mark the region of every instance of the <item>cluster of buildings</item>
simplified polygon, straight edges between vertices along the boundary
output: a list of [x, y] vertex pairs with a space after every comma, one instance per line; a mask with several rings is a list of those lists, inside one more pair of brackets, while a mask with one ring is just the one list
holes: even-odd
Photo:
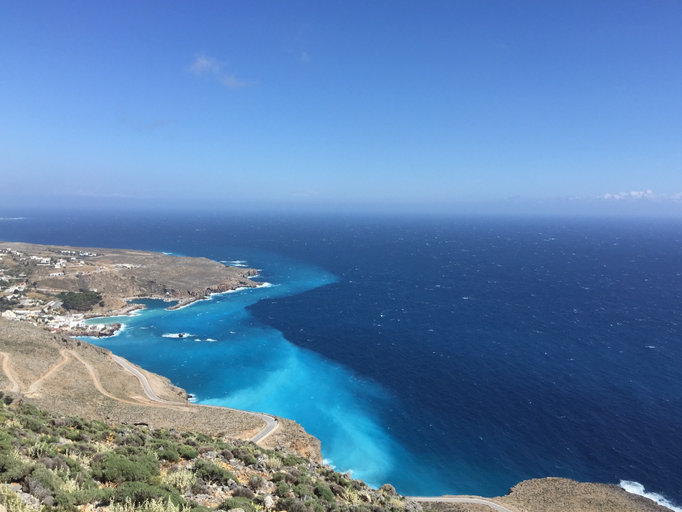
[[49, 272], [49, 277], [57, 277], [65, 275], [64, 270], [68, 263], [84, 266], [84, 260], [77, 260], [77, 256], [84, 257], [92, 257], [98, 254], [82, 251], [59, 251], [69, 259], [58, 257], [50, 257], [31, 255], [9, 248], [0, 248], [0, 317], [11, 320], [24, 321], [47, 328], [53, 331], [58, 331], [81, 335], [99, 335], [110, 328], [103, 324], [87, 325], [83, 314], [77, 313], [73, 314], [69, 313], [62, 308], [62, 302], [58, 300], [45, 300], [26, 296], [28, 276], [14, 265], [12, 269], [8, 268], [9, 258], [15, 263], [29, 262], [41, 267], [53, 267], [57, 272]]

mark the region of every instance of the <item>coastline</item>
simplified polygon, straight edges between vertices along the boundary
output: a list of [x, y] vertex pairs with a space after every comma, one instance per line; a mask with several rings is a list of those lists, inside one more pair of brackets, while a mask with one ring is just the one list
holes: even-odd
[[[184, 307], [188, 307], [196, 302], [204, 300], [210, 300], [211, 296], [227, 293], [233, 293], [237, 291], [250, 288], [251, 287], [240, 287], [233, 289], [220, 292], [212, 292], [207, 294], [202, 297], [193, 297], [189, 298], [182, 304], [178, 304], [165, 308], [169, 310], [180, 309]], [[90, 316], [90, 318], [109, 318], [115, 316], [135, 316], [139, 310], [146, 308], [142, 305], [129, 304], [132, 307], [126, 307], [110, 313]], [[169, 301], [169, 302], [173, 300], [166, 297], [153, 296], [140, 296], [134, 297], [130, 300], [151, 299]], [[115, 334], [113, 336], [117, 335], [126, 326], [122, 323], [122, 328]], [[264, 286], [270, 283], [262, 283], [255, 286]]]

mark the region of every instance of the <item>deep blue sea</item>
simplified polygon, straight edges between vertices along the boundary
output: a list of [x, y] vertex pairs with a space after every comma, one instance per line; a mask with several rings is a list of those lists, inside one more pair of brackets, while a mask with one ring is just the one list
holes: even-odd
[[[412, 495], [468, 494], [501, 495], [522, 479], [550, 476], [617, 484], [658, 494], [682, 506], [682, 221], [654, 219], [294, 215], [59, 212], [22, 215], [26, 218], [0, 221], [0, 240], [83, 246], [133, 248], [204, 257], [258, 268], [267, 287], [219, 295], [177, 311], [165, 311], [166, 303], [147, 300], [148, 309], [136, 317], [125, 317], [123, 333], [98, 343], [152, 371], [164, 374], [206, 403], [267, 412], [294, 419], [320, 439], [326, 461], [375, 486], [389, 481], [402, 493]], [[184, 338], [167, 337], [180, 331], [193, 334]], [[22, 216], [20, 212], [2, 212], [5, 217]]]

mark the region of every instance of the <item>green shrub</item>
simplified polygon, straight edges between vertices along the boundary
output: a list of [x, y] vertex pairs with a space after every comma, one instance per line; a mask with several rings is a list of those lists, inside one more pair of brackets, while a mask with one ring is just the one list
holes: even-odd
[[181, 445], [178, 450], [179, 454], [182, 458], [186, 460], [190, 460], [194, 459], [199, 455], [198, 451], [194, 447], [187, 445]]
[[276, 472], [271, 476], [271, 480], [276, 483], [281, 482], [286, 480], [286, 473], [282, 472]]
[[218, 508], [220, 510], [230, 510], [236, 508], [242, 508], [246, 512], [257, 512], [252, 502], [248, 498], [238, 497], [233, 497], [225, 500]]
[[305, 460], [292, 454], [287, 454], [282, 460], [283, 464], [286, 466], [292, 466], [290, 467], [296, 466], [304, 462], [305, 462]]
[[197, 477], [205, 481], [209, 481], [225, 485], [229, 480], [238, 481], [234, 474], [227, 470], [213, 463], [203, 460], [197, 460], [195, 466], [195, 472]]
[[112, 453], [106, 456], [103, 460], [92, 463], [92, 476], [96, 479], [105, 482], [110, 482], [119, 483], [127, 481], [132, 482], [149, 482], [153, 476], [159, 474], [157, 463], [147, 456], [138, 456], [131, 458]]
[[23, 479], [30, 473], [33, 468], [33, 466], [11, 456], [12, 455], [4, 454], [0, 456], [0, 482], [7, 482], [5, 483], [17, 482]]
[[177, 450], [173, 447], [165, 448], [158, 452], [159, 459], [165, 460], [169, 462], [176, 462], [180, 460], [180, 455]]
[[275, 493], [278, 497], [283, 498], [284, 498], [289, 495], [290, 490], [289, 486], [284, 482], [282, 481], [277, 484], [277, 485]]
[[37, 464], [33, 469], [31, 473], [31, 478], [36, 480], [49, 489], [53, 491], [61, 487], [63, 481], [59, 478], [55, 472], [49, 470], [42, 464]]
[[145, 501], [158, 500], [168, 501], [169, 497], [171, 502], [176, 505], [185, 503], [176, 489], [169, 486], [153, 486], [143, 482], [126, 482], [116, 488], [114, 495], [114, 500], [119, 503], [125, 503], [128, 498], [134, 504], [138, 505], [143, 504]]
[[315, 494], [313, 489], [310, 485], [304, 484], [297, 484], [292, 489], [295, 494], [301, 498], [309, 497], [313, 497]]
[[243, 449], [236, 449], [232, 451], [235, 458], [241, 460], [244, 464], [248, 465], [252, 465], [257, 463], [256, 458], [252, 454], [247, 451]]
[[5, 453], [10, 451], [12, 447], [12, 436], [6, 432], [2, 431], [4, 432], [0, 432], [0, 453]]
[[323, 500], [329, 502], [335, 502], [335, 498], [333, 493], [329, 487], [324, 483], [318, 480], [315, 484], [314, 492], [316, 496], [317, 496]]

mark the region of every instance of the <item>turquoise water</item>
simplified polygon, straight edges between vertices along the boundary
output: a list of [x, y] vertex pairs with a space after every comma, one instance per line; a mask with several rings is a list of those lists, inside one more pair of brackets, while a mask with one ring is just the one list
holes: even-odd
[[[193, 394], [199, 403], [266, 412], [295, 420], [305, 426], [308, 432], [325, 440], [324, 451], [326, 462], [350, 472], [376, 487], [386, 482], [386, 469], [394, 465], [394, 453], [402, 451], [377, 420], [372, 406], [379, 401], [384, 405], [392, 399], [378, 383], [359, 378], [350, 370], [286, 340], [281, 332], [255, 319], [247, 308], [261, 300], [274, 300], [336, 282], [337, 277], [311, 265], [302, 265], [276, 256], [270, 259], [269, 274], [274, 279], [263, 287], [219, 294], [177, 310], [167, 310], [169, 303], [158, 300], [135, 301], [147, 307], [131, 316], [107, 318], [106, 322], [121, 322], [126, 327], [114, 337], [92, 341], [148, 369], [167, 376]], [[103, 319], [92, 319], [89, 323], [100, 323]]]
[[[682, 223], [676, 220], [638, 219], [391, 217], [234, 216], [218, 214], [185, 215], [137, 213], [90, 215], [60, 214], [0, 223], [0, 239], [91, 247], [119, 247], [172, 252], [230, 262], [238, 259], [259, 270], [271, 287], [222, 295], [171, 313], [153, 300], [141, 315], [124, 319], [128, 326], [122, 334], [100, 342], [139, 365], [169, 377], [204, 402], [267, 412], [294, 419], [322, 441], [323, 455], [337, 467], [378, 486], [388, 481], [406, 495], [474, 494], [501, 495], [522, 479], [554, 476], [622, 485], [639, 493], [657, 492], [676, 503], [682, 503], [682, 295]], [[184, 338], [163, 337], [182, 332], [193, 334]]]

